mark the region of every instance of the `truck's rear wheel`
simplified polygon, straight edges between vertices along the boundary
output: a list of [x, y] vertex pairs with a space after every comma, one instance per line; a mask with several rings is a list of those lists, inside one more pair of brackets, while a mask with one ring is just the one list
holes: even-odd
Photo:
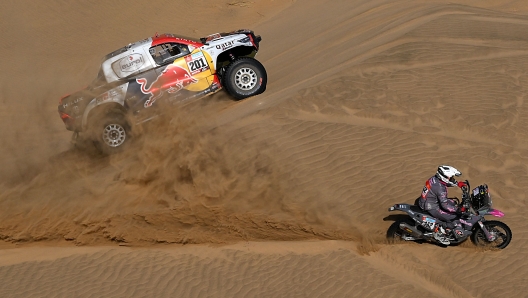
[[263, 93], [265, 91], [267, 82], [267, 74], [265, 69], [260, 62], [252, 58], [245, 57], [236, 60], [230, 64], [228, 66], [222, 78], [222, 82], [227, 92], [236, 99], [242, 99]]
[[116, 113], [112, 113], [105, 116], [98, 121], [97, 122], [92, 129], [91, 133], [97, 148], [103, 153], [107, 154], [111, 154], [119, 152], [130, 142], [130, 127], [124, 115]]

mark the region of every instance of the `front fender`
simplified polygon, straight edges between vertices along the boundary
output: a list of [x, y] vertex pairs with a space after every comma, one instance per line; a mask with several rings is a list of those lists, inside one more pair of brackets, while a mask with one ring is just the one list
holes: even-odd
[[109, 90], [97, 96], [96, 98], [92, 99], [86, 107], [82, 119], [82, 130], [85, 131], [89, 125], [88, 120], [90, 119], [91, 113], [95, 110], [96, 107], [103, 106], [112, 106], [109, 104], [118, 105], [124, 108], [124, 102], [129, 83], [127, 82], [123, 84]]
[[484, 210], [478, 211], [478, 214], [481, 216], [490, 215], [501, 218], [502, 216], [503, 218], [505, 214], [501, 211], [496, 209], [486, 209]]

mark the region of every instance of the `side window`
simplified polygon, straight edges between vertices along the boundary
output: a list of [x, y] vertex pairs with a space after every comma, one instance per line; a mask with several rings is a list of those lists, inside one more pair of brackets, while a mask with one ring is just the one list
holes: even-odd
[[153, 58], [157, 65], [161, 65], [173, 62], [177, 58], [181, 56], [185, 55], [189, 53], [189, 51], [187, 47], [183, 45], [175, 43], [164, 43], [166, 44], [161, 44], [150, 48], [149, 51], [150, 54]]

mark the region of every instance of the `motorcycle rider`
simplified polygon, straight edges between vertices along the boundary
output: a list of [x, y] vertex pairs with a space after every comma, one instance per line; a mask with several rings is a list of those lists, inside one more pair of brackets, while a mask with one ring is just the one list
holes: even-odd
[[437, 224], [433, 233], [435, 239], [442, 244], [446, 245], [450, 244], [448, 233], [445, 228], [449, 230], [453, 230], [455, 237], [463, 236], [464, 232], [459, 221], [456, 220], [459, 213], [458, 207], [455, 201], [447, 198], [448, 188], [449, 187], [457, 186], [461, 188], [467, 185], [463, 182], [458, 182], [454, 179], [462, 174], [462, 173], [452, 166], [444, 165], [440, 165], [437, 170], [437, 173], [426, 181], [425, 185], [422, 191], [421, 197], [419, 200], [419, 205], [422, 209], [427, 211], [434, 217], [442, 221], [446, 222], [445, 227], [441, 224]]

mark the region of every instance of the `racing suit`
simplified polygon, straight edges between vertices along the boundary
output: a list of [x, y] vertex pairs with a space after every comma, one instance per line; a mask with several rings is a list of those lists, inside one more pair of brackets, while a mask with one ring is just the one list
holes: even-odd
[[447, 185], [434, 176], [427, 180], [421, 194], [421, 198], [419, 201], [419, 206], [424, 210], [429, 212], [434, 217], [442, 221], [446, 222], [446, 228], [453, 229], [461, 224], [453, 222], [457, 216], [456, 212], [457, 210], [457, 204], [452, 200], [447, 198]]

